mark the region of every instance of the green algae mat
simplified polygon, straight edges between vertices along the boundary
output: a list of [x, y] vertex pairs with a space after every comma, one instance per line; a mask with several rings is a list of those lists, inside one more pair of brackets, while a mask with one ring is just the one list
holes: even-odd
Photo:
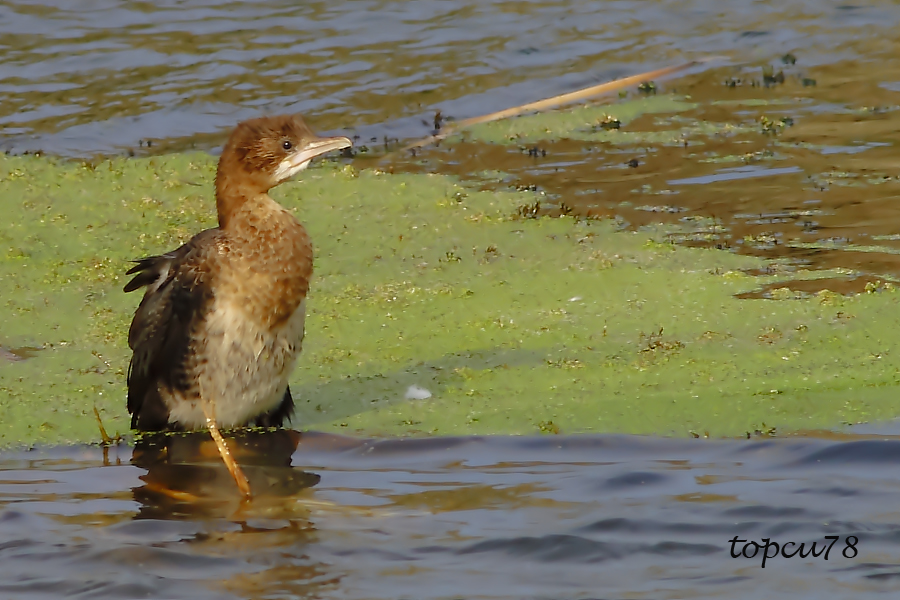
[[[898, 363], [900, 295], [888, 287], [850, 298], [824, 293], [806, 299], [783, 293], [780, 300], [740, 300], [734, 296], [772, 282], [744, 274], [764, 262], [726, 252], [675, 247], [657, 233], [618, 231], [610, 221], [522, 218], [516, 209], [535, 202], [535, 193], [480, 192], [455, 179], [434, 175], [398, 175], [327, 165], [308, 171], [302, 181], [283, 185], [272, 193], [307, 225], [316, 246], [316, 270], [309, 303], [305, 349], [291, 384], [298, 407], [293, 426], [351, 434], [386, 435], [593, 432], [729, 436], [776, 428], [779, 433], [891, 418], [900, 415]], [[214, 226], [213, 157], [195, 154], [148, 159], [119, 159], [88, 166], [35, 157], [4, 157], [0, 166], [0, 445], [99, 441], [94, 406], [111, 434], [126, 434], [125, 377], [129, 355], [125, 335], [140, 295], [121, 292], [130, 259], [171, 250], [202, 228]]]

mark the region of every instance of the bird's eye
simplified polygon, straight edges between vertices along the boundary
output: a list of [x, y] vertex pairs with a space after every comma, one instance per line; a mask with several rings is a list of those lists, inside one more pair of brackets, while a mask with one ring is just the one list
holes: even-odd
[[284, 140], [282, 144], [283, 149], [287, 151], [291, 150], [293, 146], [293, 143], [288, 140]]

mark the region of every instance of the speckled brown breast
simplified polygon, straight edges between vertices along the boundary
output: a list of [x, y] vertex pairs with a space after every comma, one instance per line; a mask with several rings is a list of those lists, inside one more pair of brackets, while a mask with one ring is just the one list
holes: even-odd
[[235, 215], [223, 242], [229, 268], [221, 274], [220, 287], [216, 294], [235, 298], [261, 326], [273, 329], [285, 325], [307, 295], [313, 268], [312, 243], [302, 224], [287, 210], [270, 200], [270, 206], [249, 206]]

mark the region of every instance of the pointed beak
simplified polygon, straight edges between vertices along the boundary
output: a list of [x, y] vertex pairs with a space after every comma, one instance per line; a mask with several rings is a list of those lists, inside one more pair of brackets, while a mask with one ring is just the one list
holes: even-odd
[[310, 139], [303, 147], [299, 148], [279, 164], [275, 176], [278, 181], [286, 180], [306, 168], [312, 159], [331, 151], [351, 147], [352, 143], [348, 138], [341, 136], [336, 137], [323, 137]]
[[296, 165], [305, 162], [307, 162], [316, 157], [334, 150], [338, 150], [352, 146], [352, 142], [346, 137], [338, 136], [340, 137], [316, 138], [308, 142], [305, 147], [298, 150], [291, 158], [292, 163]]

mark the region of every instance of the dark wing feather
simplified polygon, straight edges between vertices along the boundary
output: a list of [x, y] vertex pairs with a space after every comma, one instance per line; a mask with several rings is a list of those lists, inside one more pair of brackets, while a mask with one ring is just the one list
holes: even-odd
[[160, 394], [161, 387], [189, 396], [197, 394], [196, 381], [191, 376], [193, 355], [191, 351], [192, 335], [202, 322], [205, 310], [212, 299], [211, 279], [214, 275], [217, 252], [217, 239], [222, 233], [217, 228], [202, 232], [173, 252], [138, 260], [128, 274], [137, 273], [124, 289], [128, 292], [146, 286], [146, 292], [136, 312], [129, 331], [129, 345], [133, 352], [127, 377], [128, 391], [127, 409], [132, 415], [132, 428], [143, 430], [159, 430], [168, 428], [169, 411]]

